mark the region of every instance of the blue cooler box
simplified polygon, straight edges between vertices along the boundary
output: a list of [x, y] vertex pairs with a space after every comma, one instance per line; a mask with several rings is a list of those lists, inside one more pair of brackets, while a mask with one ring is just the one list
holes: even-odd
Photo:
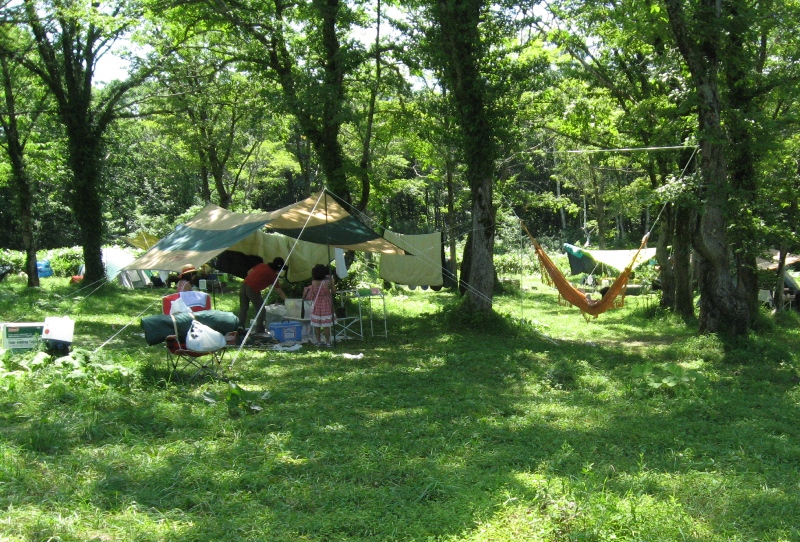
[[281, 342], [292, 341], [302, 341], [302, 322], [270, 322], [268, 325], [270, 331], [275, 339]]

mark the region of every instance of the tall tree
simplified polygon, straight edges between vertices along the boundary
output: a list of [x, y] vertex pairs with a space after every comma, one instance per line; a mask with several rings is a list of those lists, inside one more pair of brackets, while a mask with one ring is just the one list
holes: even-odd
[[[351, 189], [347, 176], [347, 162], [340, 139], [342, 124], [347, 116], [344, 108], [347, 85], [346, 76], [363, 58], [356, 43], [348, 42], [344, 48], [342, 42], [352, 26], [355, 15], [350, 4], [339, 0], [315, 0], [301, 4], [281, 0], [253, 3], [241, 0], [207, 0], [201, 4], [203, 12], [193, 12], [199, 19], [206, 19], [210, 13], [234, 30], [235, 34], [242, 38], [238, 44], [240, 51], [239, 56], [253, 67], [253, 71], [275, 79], [282, 90], [283, 101], [287, 109], [297, 120], [303, 134], [310, 142], [319, 159], [330, 189], [348, 203], [352, 203]], [[368, 199], [368, 192], [363, 192], [362, 199]]]
[[167, 110], [173, 132], [180, 133], [196, 155], [200, 168], [201, 193], [204, 203], [210, 203], [214, 194], [216, 203], [224, 208], [230, 208], [236, 195], [243, 187], [242, 174], [250, 158], [256, 154], [264, 141], [266, 129], [270, 124], [265, 104], [271, 101], [265, 86], [250, 78], [229, 61], [230, 55], [220, 44], [207, 42], [214, 34], [204, 34], [184, 43], [169, 56], [165, 66], [155, 77], [166, 90], [166, 100], [159, 100]]
[[459, 130], [461, 158], [465, 165], [465, 177], [471, 192], [472, 229], [469, 235], [461, 273], [462, 281], [469, 285], [468, 305], [475, 311], [491, 311], [494, 282], [493, 250], [495, 230], [495, 210], [493, 200], [493, 182], [496, 171], [495, 161], [498, 156], [496, 142], [497, 131], [486, 79], [481, 72], [480, 63], [486, 52], [487, 42], [480, 33], [488, 7], [484, 0], [444, 0], [431, 3], [428, 8], [435, 24], [431, 32], [431, 39], [434, 49], [438, 53], [443, 81], [455, 105], [457, 126]]
[[[798, 7], [795, 2], [771, 2], [755, 4], [741, 0], [718, 1], [714, 0], [664, 0], [672, 34], [691, 77], [696, 96], [701, 154], [700, 166], [701, 174], [700, 196], [703, 206], [693, 240], [695, 248], [700, 255], [700, 327], [703, 332], [746, 333], [756, 306], [757, 288], [755, 262], [763, 236], [759, 232], [759, 220], [754, 214], [759, 198], [758, 164], [782, 134], [772, 122], [785, 120], [785, 109], [778, 105], [783, 98], [774, 97], [797, 84], [796, 45], [787, 48], [786, 43], [798, 21]], [[735, 279], [731, 279], [730, 251], [735, 255]]]
[[[26, 257], [27, 286], [32, 287], [40, 286], [37, 268], [37, 246], [34, 234], [34, 218], [33, 199], [36, 191], [27, 166], [26, 146], [36, 120], [43, 111], [46, 95], [34, 83], [29, 72], [13, 61], [8, 51], [17, 49], [19, 43], [30, 43], [26, 36], [13, 27], [3, 26], [0, 29], [0, 41], [4, 42], [0, 50], [0, 81], [4, 106], [0, 115], [0, 125], [3, 131], [0, 143], [7, 155], [11, 168], [11, 180], [16, 192], [20, 227], [19, 233]], [[7, 43], [12, 40], [19, 40], [16, 45]], [[17, 104], [26, 104], [22, 111]]]
[[110, 84], [101, 90], [94, 89], [93, 81], [98, 62], [118, 40], [130, 32], [139, 21], [140, 11], [135, 3], [122, 0], [105, 3], [92, 0], [69, 0], [62, 2], [43, 0], [24, 0], [15, 9], [15, 18], [29, 27], [38, 54], [37, 58], [17, 56], [17, 60], [38, 77], [53, 97], [57, 114], [64, 127], [68, 143], [68, 164], [72, 174], [67, 190], [70, 205], [81, 231], [86, 281], [96, 281], [105, 278], [101, 250], [104, 229], [103, 214], [103, 188], [104, 136], [110, 124], [126, 105], [122, 102], [125, 95], [147, 77], [148, 72], [144, 71], [124, 81]]
[[751, 315], [756, 314], [759, 302], [756, 258], [764, 251], [762, 226], [767, 216], [758, 216], [759, 200], [764, 198], [764, 186], [768, 184], [759, 165], [778, 151], [786, 137], [784, 127], [788, 121], [795, 125], [795, 114], [788, 110], [786, 101], [795, 102], [797, 98], [798, 71], [795, 65], [797, 46], [793, 31], [800, 22], [800, 6], [795, 2], [776, 2], [769, 0], [755, 4], [742, 0], [728, 0], [723, 6], [724, 33], [721, 46], [724, 61], [721, 65], [721, 96], [725, 105], [722, 115], [729, 143], [727, 147], [732, 206], [735, 210], [731, 233], [731, 243], [735, 257], [738, 294], [748, 303]]
[[722, 29], [719, 3], [715, 0], [699, 0], [688, 13], [682, 0], [665, 0], [671, 26], [677, 46], [688, 68], [697, 97], [697, 111], [699, 123], [700, 162], [701, 180], [700, 192], [703, 199], [703, 208], [694, 237], [694, 246], [701, 259], [699, 282], [701, 295], [700, 310], [700, 331], [705, 333], [724, 332], [736, 335], [746, 333], [749, 326], [749, 312], [747, 303], [738, 293], [729, 271], [727, 203], [730, 187], [728, 180], [728, 165], [725, 153], [725, 134], [722, 126], [719, 81]]
[[[552, 17], [543, 31], [572, 58], [566, 66], [565, 75], [587, 81], [593, 94], [602, 88], [616, 105], [610, 120], [613, 124], [615, 137], [607, 141], [612, 146], [636, 146], [653, 147], [674, 146], [690, 139], [694, 131], [687, 102], [688, 90], [677, 53], [669, 44], [669, 30], [663, 22], [661, 11], [650, 4], [634, 1], [613, 4], [560, 0], [547, 5]], [[689, 266], [676, 270], [675, 263], [688, 264], [688, 260], [668, 257], [667, 247], [672, 247], [673, 255], [686, 253], [690, 248], [690, 237], [677, 234], [676, 230], [685, 224], [685, 220], [675, 221], [674, 215], [687, 213], [679, 198], [668, 202], [658, 227], [657, 257], [661, 268], [662, 306], [676, 310], [688, 317], [693, 316], [693, 299]], [[687, 157], [675, 151], [654, 151], [638, 153], [632, 162], [642, 168], [652, 190], [659, 190], [667, 184], [668, 178], [685, 166]], [[592, 129], [599, 123], [593, 118]], [[584, 129], [580, 134], [585, 136], [589, 131]]]

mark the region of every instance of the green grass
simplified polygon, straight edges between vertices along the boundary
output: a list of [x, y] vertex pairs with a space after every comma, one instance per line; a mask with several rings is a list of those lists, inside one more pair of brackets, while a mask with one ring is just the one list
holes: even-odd
[[[122, 541], [273, 540], [563, 541], [568, 540], [800, 541], [799, 323], [796, 315], [761, 316], [759, 334], [735, 341], [697, 335], [695, 329], [658, 310], [656, 300], [630, 298], [626, 307], [586, 323], [576, 309], [562, 308], [546, 287], [495, 298], [496, 316], [473, 319], [460, 314], [453, 294], [414, 291], [387, 297], [389, 337], [344, 342], [331, 351], [305, 348], [299, 353], [241, 351], [229, 375], [238, 388], [221, 381], [193, 380], [167, 372], [163, 346], [147, 346], [138, 323], [140, 315], [158, 314], [160, 292], [135, 292], [106, 287], [83, 298], [58, 278], [33, 293], [13, 279], [0, 285], [0, 310], [4, 321], [35, 321], [67, 313], [76, 321], [75, 354], [59, 362], [34, 353], [2, 357], [0, 377], [0, 540]], [[650, 364], [660, 376], [673, 365], [703, 377], [657, 386], [634, 369]], [[236, 295], [217, 296], [217, 309], [236, 310]], [[255, 408], [232, 408], [226, 400], [236, 395]], [[362, 359], [347, 359], [342, 353], [365, 354]]]

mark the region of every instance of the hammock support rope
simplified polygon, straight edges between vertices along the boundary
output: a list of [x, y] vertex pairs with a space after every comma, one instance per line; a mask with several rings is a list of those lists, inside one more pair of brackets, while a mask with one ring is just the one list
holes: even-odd
[[645, 247], [649, 236], [649, 232], [644, 236], [639, 248], [628, 265], [612, 284], [600, 300], [592, 300], [568, 281], [532, 235], [524, 223], [519, 221], [534, 245], [535, 251], [542, 267], [547, 272], [542, 274], [545, 282], [559, 291], [559, 303], [563, 305], [572, 305], [580, 309], [582, 314], [588, 321], [591, 315], [595, 318], [610, 309], [623, 307], [626, 288], [632, 271], [641, 252]]

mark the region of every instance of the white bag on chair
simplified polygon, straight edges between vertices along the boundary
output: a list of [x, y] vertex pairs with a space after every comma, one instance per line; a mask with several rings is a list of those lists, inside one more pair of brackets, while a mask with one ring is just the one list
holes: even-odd
[[182, 313], [188, 313], [192, 312], [192, 311], [181, 298], [177, 298], [171, 302], [170, 309], [170, 315]]
[[226, 345], [225, 335], [207, 326], [194, 319], [186, 337], [186, 348], [198, 352], [210, 352], [218, 350]]

